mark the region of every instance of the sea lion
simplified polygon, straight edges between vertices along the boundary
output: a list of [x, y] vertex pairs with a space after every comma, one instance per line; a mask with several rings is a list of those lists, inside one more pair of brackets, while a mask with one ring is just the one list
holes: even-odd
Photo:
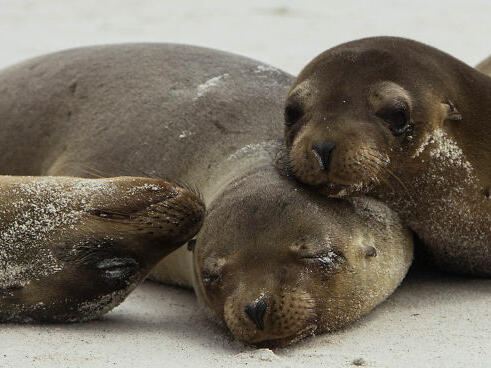
[[[315, 186], [328, 195], [340, 196], [364, 194], [380, 198], [400, 215], [402, 220], [423, 240], [429, 258], [443, 270], [482, 276], [491, 276], [491, 204], [489, 197], [491, 178], [491, 77], [432, 47], [410, 40], [391, 37], [379, 37], [359, 40], [340, 45], [324, 52], [308, 64], [299, 75], [289, 91], [285, 107], [285, 139], [291, 161], [292, 170], [300, 181]], [[480, 68], [491, 71], [489, 58]]]
[[187, 190], [157, 179], [123, 177], [106, 179], [85, 179], [69, 177], [47, 177], [0, 176], [0, 322], [65, 322], [84, 321], [99, 317], [120, 303], [147, 275], [150, 270], [163, 258], [195, 235], [202, 222], [204, 209], [199, 197]]
[[288, 176], [278, 143], [281, 139], [283, 99], [294, 77], [269, 66], [240, 56], [197, 47], [159, 44], [135, 44], [76, 49], [34, 59], [0, 73], [0, 119], [3, 128], [0, 139], [7, 156], [0, 157], [0, 168], [7, 172], [22, 174], [83, 176], [87, 167], [111, 176], [147, 174], [186, 184], [200, 191], [208, 210], [202, 230], [190, 252], [182, 248], [166, 258], [152, 273], [154, 279], [192, 286], [200, 299], [241, 341], [272, 346], [284, 345], [311, 333], [339, 328], [368, 312], [389, 295], [404, 277], [412, 257], [412, 238], [395, 215], [373, 200], [329, 200], [298, 184]]
[[[209, 201], [206, 220], [194, 243], [189, 246], [194, 254], [181, 249], [162, 261], [153, 272], [154, 277], [163, 281], [179, 282], [182, 286], [193, 287], [201, 304], [207, 307], [219, 321], [223, 321], [236, 338], [247, 343], [268, 347], [282, 347], [314, 333], [337, 330], [366, 314], [390, 295], [403, 279], [412, 260], [412, 235], [401, 224], [398, 216], [381, 203], [367, 198], [361, 198], [350, 201], [323, 198], [310, 190], [299, 186], [289, 177], [279, 172], [269, 145], [265, 147], [259, 142], [256, 147], [244, 147], [222, 161], [220, 170], [213, 173], [220, 186], [214, 186], [215, 194]], [[176, 278], [176, 267], [180, 272]]]

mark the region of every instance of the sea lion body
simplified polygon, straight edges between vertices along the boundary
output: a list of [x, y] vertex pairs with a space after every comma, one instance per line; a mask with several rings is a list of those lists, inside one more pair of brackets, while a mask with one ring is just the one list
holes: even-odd
[[[381, 199], [399, 214], [401, 218], [423, 241], [430, 258], [443, 270], [467, 274], [491, 276], [491, 203], [489, 199], [491, 176], [491, 78], [483, 73], [438, 50], [414, 41], [390, 37], [380, 37], [354, 41], [333, 48], [316, 57], [300, 74], [289, 92], [285, 112], [285, 137], [294, 173], [300, 181], [312, 185], [332, 196], [370, 195]], [[491, 61], [487, 60], [479, 67], [489, 73]]]
[[282, 151], [280, 143], [283, 99], [294, 77], [269, 66], [247, 58], [207, 49], [177, 45], [137, 44], [78, 49], [41, 57], [8, 69], [0, 75], [0, 120], [4, 127], [0, 140], [10, 154], [0, 159], [0, 166], [5, 173], [84, 176], [88, 169], [110, 176], [147, 174], [186, 184], [199, 190], [207, 207], [206, 220], [191, 252], [181, 248], [158, 265], [152, 275], [156, 279], [192, 286], [200, 299], [241, 341], [272, 346], [284, 345], [311, 333], [339, 328], [367, 313], [390, 294], [403, 278], [412, 260], [412, 238], [393, 213], [373, 200], [329, 200], [298, 184], [283, 171]]

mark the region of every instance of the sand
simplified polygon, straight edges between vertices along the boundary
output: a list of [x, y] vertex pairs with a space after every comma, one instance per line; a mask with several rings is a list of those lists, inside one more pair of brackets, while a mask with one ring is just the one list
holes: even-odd
[[464, 2], [456, 0], [411, 0], [334, 1], [324, 0], [217, 0], [208, 2], [196, 0], [162, 1], [152, 0], [0, 0], [0, 68], [23, 59], [52, 51], [85, 45], [128, 42], [163, 42], [186, 43], [211, 47], [234, 52], [258, 59], [296, 75], [305, 64], [322, 51], [337, 44], [358, 38], [380, 35], [388, 35], [408, 37], [427, 43], [446, 51], [473, 66], [490, 54], [491, 2], [487, 0], [468, 0]]
[[255, 349], [232, 340], [230, 335], [205, 317], [190, 291], [147, 282], [130, 295], [127, 300], [101, 320], [82, 324], [33, 326], [25, 325], [1, 325], [0, 330], [0, 367], [160, 367], [305, 367], [355, 367], [357, 362], [367, 367], [442, 367], [449, 368], [474, 367], [490, 367], [491, 356], [491, 280], [462, 278], [421, 271], [412, 273], [392, 296], [369, 315], [346, 329], [339, 332], [312, 337], [289, 347], [277, 350]]
[[[257, 350], [233, 341], [227, 333], [204, 317], [191, 292], [147, 282], [139, 288], [121, 305], [100, 321], [83, 324], [34, 326], [0, 325], [0, 367], [283, 367], [445, 367], [490, 367], [491, 360], [491, 280], [453, 277], [435, 273], [413, 272], [397, 291], [371, 314], [344, 331], [310, 338], [283, 350]], [[289, 1], [231, 0], [211, 2], [192, 0], [175, 1], [129, 0], [79, 1], [63, 0], [0, 0], [0, 68], [36, 55], [67, 48], [95, 44], [144, 41], [189, 43], [231, 51], [258, 59], [295, 74], [311, 59], [326, 48], [351, 39], [376, 35], [393, 35], [409, 37], [436, 46], [473, 65], [490, 54], [491, 4], [488, 0], [474, 1], [387, 1], [345, 2], [320, 0]]]

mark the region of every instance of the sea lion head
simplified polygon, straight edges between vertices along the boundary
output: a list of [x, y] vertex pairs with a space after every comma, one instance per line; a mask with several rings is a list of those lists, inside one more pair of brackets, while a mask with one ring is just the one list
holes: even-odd
[[285, 106], [285, 138], [294, 174], [302, 182], [313, 185], [322, 185], [330, 194], [366, 192], [375, 186], [391, 180], [398, 180], [399, 175], [409, 175], [423, 171], [429, 160], [424, 160], [421, 154], [432, 136], [443, 127], [444, 122], [450, 123], [461, 119], [459, 101], [457, 64], [461, 63], [447, 54], [417, 42], [398, 38], [383, 37], [364, 39], [347, 43], [326, 51], [317, 57], [304, 68], [290, 89]]
[[146, 276], [152, 267], [165, 256], [192, 237], [199, 229], [204, 213], [204, 207], [198, 196], [184, 188], [156, 179], [126, 177], [103, 179], [86, 179], [55, 177], [25, 177], [15, 181], [2, 183], [2, 209], [7, 216], [2, 216], [2, 241], [0, 252], [0, 320], [22, 322], [64, 322], [89, 320], [98, 317], [120, 303]]
[[[223, 194], [210, 205], [206, 220], [192, 248], [195, 274], [194, 287], [201, 303], [208, 307], [219, 320], [224, 320], [228, 328], [238, 340], [260, 346], [281, 347], [314, 333], [338, 329], [366, 313], [390, 294], [403, 278], [411, 259], [411, 247], [408, 233], [391, 216], [386, 216], [388, 227], [364, 214], [371, 211], [344, 200], [322, 198], [308, 189], [301, 187], [291, 179], [277, 176], [272, 179], [270, 171], [264, 170], [232, 183]], [[391, 213], [382, 204], [381, 213]]]

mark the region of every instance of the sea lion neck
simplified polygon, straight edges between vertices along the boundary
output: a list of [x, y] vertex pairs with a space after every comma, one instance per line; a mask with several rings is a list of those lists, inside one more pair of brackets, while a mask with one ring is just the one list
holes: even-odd
[[213, 180], [202, 188], [203, 195], [207, 202], [207, 205], [212, 202], [225, 191], [236, 183], [247, 179], [251, 175], [260, 170], [275, 170], [276, 162], [283, 152], [282, 144], [276, 140], [268, 140], [260, 142], [248, 144], [236, 150], [225, 158], [210, 172], [210, 176]]
[[229, 201], [248, 201], [264, 199], [268, 198], [272, 194], [284, 191], [292, 185], [286, 184], [290, 179], [282, 175], [273, 161], [260, 163], [256, 162], [241, 173], [230, 178], [228, 182], [220, 187], [207, 206], [209, 211], [211, 211], [224, 200]]
[[[407, 225], [427, 244], [432, 244], [426, 248], [429, 255], [439, 267], [445, 270], [460, 273], [470, 273], [483, 276], [489, 276], [489, 262], [480, 257], [481, 252], [490, 252], [489, 231], [491, 224], [491, 203], [481, 191], [481, 186], [475, 169], [454, 140], [443, 130], [438, 130], [429, 138], [423, 158], [428, 164], [426, 170], [416, 175], [408, 175], [403, 171], [394, 171], [399, 183], [392, 186], [389, 191], [382, 185], [374, 190], [373, 194], [381, 199], [399, 214], [403, 222]], [[419, 193], [426, 193], [422, 197]]]

